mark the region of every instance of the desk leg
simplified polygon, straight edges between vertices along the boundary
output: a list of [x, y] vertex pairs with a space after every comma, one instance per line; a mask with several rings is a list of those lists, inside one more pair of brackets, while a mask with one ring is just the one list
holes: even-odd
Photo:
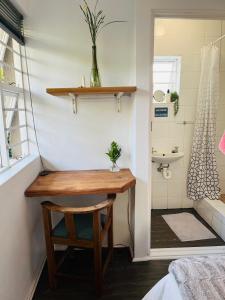
[[93, 217], [94, 238], [94, 258], [95, 278], [95, 282], [96, 292], [98, 296], [101, 296], [102, 292], [103, 277], [102, 262], [102, 249], [101, 240], [100, 221], [100, 216], [99, 212], [94, 212]]
[[128, 190], [128, 222], [130, 237], [130, 250], [132, 258], [134, 257], [134, 239], [135, 221], [135, 186]]
[[[110, 212], [109, 216], [111, 219], [111, 223], [108, 233], [108, 247], [109, 251], [111, 254], [112, 257], [113, 247], [114, 246], [113, 231], [113, 205], [111, 209], [110, 208]], [[117, 194], [109, 194], [106, 196], [110, 199], [116, 199]]]
[[110, 255], [111, 258], [112, 256], [114, 243], [113, 234], [113, 206], [110, 208], [109, 217], [111, 220], [110, 229], [109, 227], [108, 236], [108, 248]]

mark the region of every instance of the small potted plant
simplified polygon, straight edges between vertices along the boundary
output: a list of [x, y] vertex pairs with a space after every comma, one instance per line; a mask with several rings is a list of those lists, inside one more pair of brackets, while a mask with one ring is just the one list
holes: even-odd
[[179, 110], [179, 96], [177, 92], [176, 91], [172, 93], [171, 94], [171, 102], [174, 103], [174, 115], [176, 116]]
[[117, 160], [120, 158], [122, 150], [118, 144], [114, 141], [111, 144], [110, 149], [109, 147], [108, 153], [105, 154], [109, 157], [109, 158], [112, 163], [112, 167], [109, 169], [113, 172], [119, 172], [120, 170], [118, 166], [117, 165]]

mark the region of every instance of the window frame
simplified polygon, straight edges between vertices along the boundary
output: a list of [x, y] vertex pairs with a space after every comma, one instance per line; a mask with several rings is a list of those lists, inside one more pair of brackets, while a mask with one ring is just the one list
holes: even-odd
[[[7, 49], [12, 53], [13, 57], [13, 65], [10, 65], [4, 62], [4, 56], [0, 57], [0, 66], [2, 67], [6, 65], [15, 71], [15, 83], [17, 80], [17, 76], [16, 72], [19, 72], [20, 75], [21, 87], [16, 87], [18, 86], [8, 84], [4, 82], [0, 81], [0, 173], [4, 172], [30, 155], [30, 144], [28, 132], [27, 110], [27, 106], [25, 93], [24, 80], [24, 74], [26, 74], [23, 69], [21, 46], [20, 44], [16, 44], [16, 50], [14, 49], [13, 44], [16, 40], [9, 36], [13, 42], [11, 48], [5, 41], [7, 40], [0, 40], [0, 46], [1, 50], [0, 53], [5, 53], [6, 49]], [[6, 117], [5, 112], [7, 111], [18, 112], [18, 124], [14, 125], [12, 121], [7, 127], [6, 121]], [[19, 141], [11, 144], [8, 140], [8, 133], [15, 131], [18, 130], [19, 134]], [[10, 149], [15, 148], [21, 146], [21, 158], [10, 158]], [[14, 106], [5, 108], [5, 98], [8, 93], [8, 97], [15, 97]], [[20, 112], [24, 112], [23, 118], [23, 125], [21, 122], [21, 117]], [[3, 36], [8, 34], [2, 28], [3, 32]], [[19, 101], [22, 101], [23, 108], [19, 105]], [[20, 69], [16, 68], [16, 64], [18, 64]], [[15, 55], [18, 56], [15, 63]]]
[[[156, 56], [154, 56], [153, 67], [153, 92], [156, 90], [154, 89], [155, 85], [166, 84], [170, 85], [169, 84], [174, 85], [175, 89], [167, 88], [171, 91], [169, 92], [175, 92], [175, 90], [178, 94], [180, 92], [181, 74], [181, 63], [182, 57], [180, 56], [167, 56], [161, 55], [163, 56], [158, 55]], [[154, 74], [157, 73], [168, 73], [170, 72], [174, 72], [176, 77], [174, 82], [155, 82], [154, 79]], [[154, 70], [154, 64], [156, 63], [170, 63], [174, 64], [175, 68], [175, 71], [158, 71]], [[153, 97], [153, 102], [156, 103], [158, 102], [154, 100], [154, 98]], [[162, 91], [165, 92], [166, 94], [166, 91]]]

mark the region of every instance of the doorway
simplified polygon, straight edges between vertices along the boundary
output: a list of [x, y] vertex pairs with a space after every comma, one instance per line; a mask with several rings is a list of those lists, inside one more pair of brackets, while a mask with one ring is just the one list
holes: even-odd
[[[152, 188], [151, 233], [151, 249], [166, 248], [200, 247], [217, 246], [224, 246], [224, 240], [219, 231], [212, 223], [213, 216], [208, 217], [205, 208], [211, 202], [191, 201], [187, 196], [187, 178], [191, 155], [199, 85], [201, 70], [201, 53], [202, 47], [209, 44], [225, 34], [225, 22], [218, 20], [204, 20], [155, 18], [154, 50], [153, 85], [152, 114]], [[199, 239], [193, 236], [190, 240], [181, 240], [173, 224], [169, 222], [167, 216], [172, 214], [172, 222], [180, 214], [198, 221], [208, 232], [208, 238], [200, 235]], [[223, 108], [225, 109], [225, 91], [221, 91], [220, 99], [218, 104], [220, 108], [217, 113], [217, 141], [222, 134], [221, 132], [225, 127], [225, 120], [220, 115]], [[225, 160], [220, 153], [216, 152], [221, 191], [225, 192]], [[223, 70], [225, 70], [225, 58], [224, 54], [225, 40], [216, 44], [219, 49], [220, 71], [220, 80], [223, 80]], [[190, 224], [184, 223], [184, 230]], [[183, 229], [178, 228], [181, 234]]]

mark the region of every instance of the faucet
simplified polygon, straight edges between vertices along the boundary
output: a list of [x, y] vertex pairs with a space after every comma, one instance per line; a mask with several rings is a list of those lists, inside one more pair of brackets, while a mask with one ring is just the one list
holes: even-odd
[[154, 149], [154, 147], [152, 147], [152, 154], [157, 153], [157, 150]]
[[176, 145], [172, 151], [172, 153], [178, 153], [179, 151], [179, 147], [177, 146]]

